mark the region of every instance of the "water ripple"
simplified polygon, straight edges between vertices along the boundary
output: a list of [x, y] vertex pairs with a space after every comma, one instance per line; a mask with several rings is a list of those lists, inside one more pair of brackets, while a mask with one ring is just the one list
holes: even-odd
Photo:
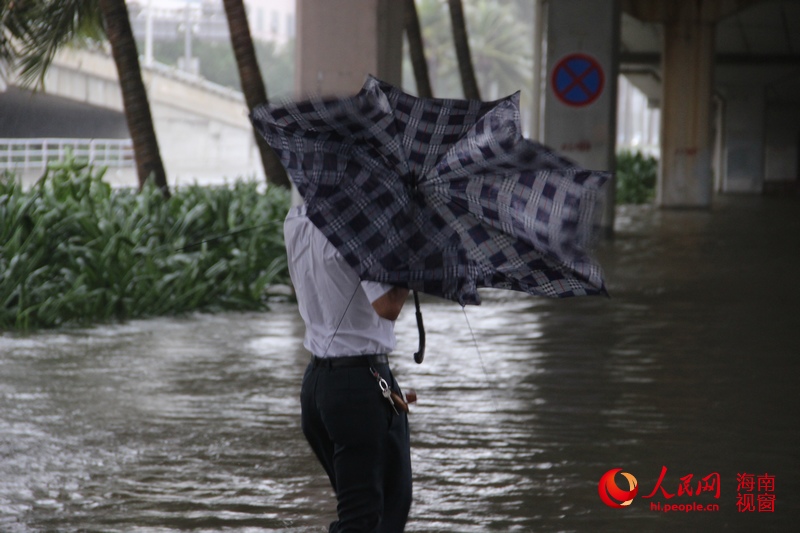
[[[713, 213], [663, 212], [646, 208], [621, 209], [616, 239], [599, 249], [613, 297], [554, 302], [503, 292], [484, 292], [484, 305], [463, 310], [455, 304], [422, 298], [429, 343], [425, 363], [417, 366], [410, 357], [418, 345], [414, 314], [406, 310], [397, 323], [399, 346], [392, 363], [401, 386], [417, 388], [419, 399], [411, 415], [415, 496], [407, 531], [623, 531], [792, 530], [800, 477], [795, 376], [799, 371], [795, 304], [800, 295], [788, 251], [797, 249], [800, 226], [795, 204], [736, 198]], [[278, 304], [268, 313], [234, 313], [145, 320], [90, 329], [0, 335], [0, 532], [32, 532], [322, 531], [336, 513], [331, 490], [300, 432], [298, 391], [308, 356], [301, 347], [303, 330], [295, 305]], [[608, 469], [622, 466], [635, 473], [644, 488], [651, 489], [662, 465], [668, 465], [673, 485], [682, 474], [719, 471], [725, 483], [720, 514], [673, 516], [650, 512], [641, 500], [622, 512], [604, 507], [597, 496], [597, 480]], [[746, 520], [738, 513], [731, 483], [739, 470], [775, 473], [779, 486], [777, 513]], [[770, 278], [758, 285], [765, 268]]]

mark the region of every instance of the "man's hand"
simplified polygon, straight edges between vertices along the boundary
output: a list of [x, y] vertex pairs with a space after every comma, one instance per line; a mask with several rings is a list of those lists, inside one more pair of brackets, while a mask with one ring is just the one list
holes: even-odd
[[371, 304], [378, 315], [383, 318], [392, 321], [396, 320], [408, 296], [409, 290], [405, 288], [394, 287]]

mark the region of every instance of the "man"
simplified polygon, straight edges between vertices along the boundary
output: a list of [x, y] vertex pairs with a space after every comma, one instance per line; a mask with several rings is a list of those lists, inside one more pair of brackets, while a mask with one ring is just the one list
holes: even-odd
[[382, 394], [380, 378], [398, 393], [399, 388], [388, 366], [387, 354], [395, 348], [394, 323], [408, 295], [409, 290], [373, 282], [361, 281], [343, 257], [306, 216], [305, 205], [292, 208], [285, 221], [284, 230], [290, 273], [296, 292], [300, 313], [306, 325], [304, 346], [314, 355], [304, 375], [301, 392], [302, 426], [304, 434], [327, 474], [337, 497], [338, 520], [330, 525], [329, 532], [400, 532], [404, 529], [411, 502], [411, 469], [407, 415], [400, 409], [395, 410]]

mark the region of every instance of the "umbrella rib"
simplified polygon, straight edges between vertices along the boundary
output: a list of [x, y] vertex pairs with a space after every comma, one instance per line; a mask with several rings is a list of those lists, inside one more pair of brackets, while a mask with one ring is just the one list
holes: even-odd
[[[371, 76], [356, 96], [328, 100], [319, 99], [262, 108], [252, 116], [261, 133], [276, 147], [309, 208], [315, 224], [361, 275], [413, 285], [414, 290], [466, 304], [479, 304], [478, 287], [495, 287], [551, 297], [567, 297], [603, 294], [601, 269], [586, 248], [594, 232], [601, 188], [610, 175], [586, 170], [539, 143], [522, 137], [518, 93], [489, 103], [473, 100], [417, 98]], [[572, 69], [568, 85], [572, 90], [584, 90], [589, 72]]]
[[335, 337], [352, 302], [360, 286], [357, 282], [355, 289], [352, 294], [343, 312], [335, 329], [333, 334], [330, 339], [324, 353], [320, 357], [326, 357], [329, 349]]
[[466, 312], [466, 306], [462, 306], [462, 310], [478, 356], [487, 386], [490, 392], [495, 413], [499, 412], [497, 397], [494, 389], [491, 385], [484, 361], [474, 332], [472, 328]]

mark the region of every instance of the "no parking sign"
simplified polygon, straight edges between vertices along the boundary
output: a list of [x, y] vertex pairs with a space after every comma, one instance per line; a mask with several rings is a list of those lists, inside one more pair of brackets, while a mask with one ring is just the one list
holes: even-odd
[[572, 107], [584, 107], [594, 102], [602, 93], [605, 81], [605, 77], [602, 66], [595, 58], [586, 54], [574, 53], [563, 57], [556, 65], [552, 72], [551, 85], [555, 95], [563, 103]]

